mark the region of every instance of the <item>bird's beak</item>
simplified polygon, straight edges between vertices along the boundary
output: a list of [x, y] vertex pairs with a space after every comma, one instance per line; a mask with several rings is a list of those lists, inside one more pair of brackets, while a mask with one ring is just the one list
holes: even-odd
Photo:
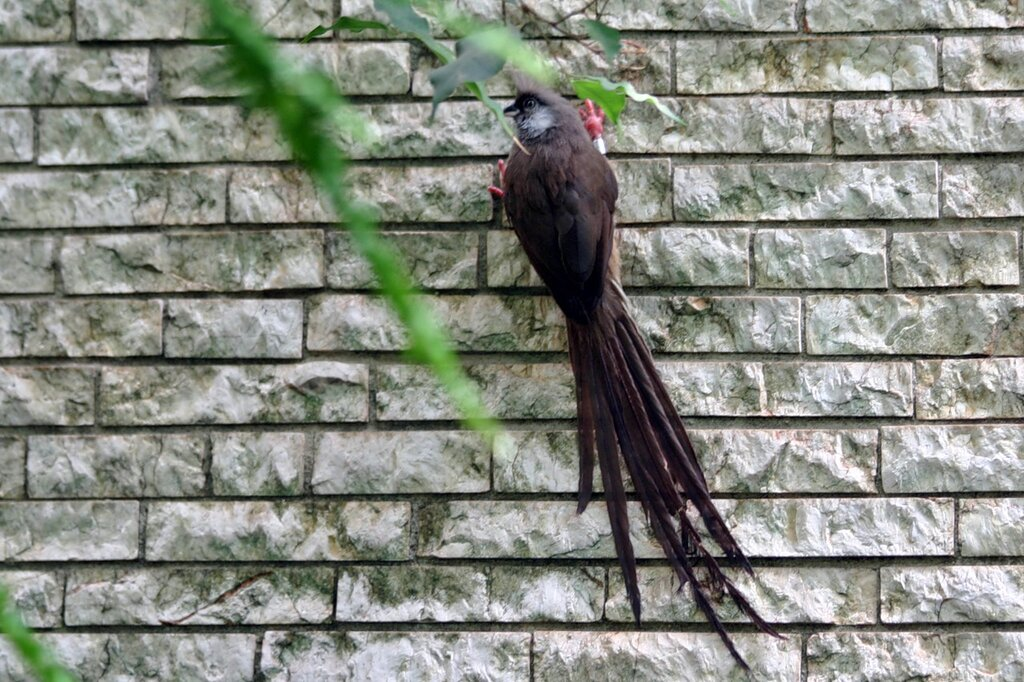
[[514, 103], [504, 109], [503, 112], [506, 116], [515, 117], [519, 112], [519, 110]]

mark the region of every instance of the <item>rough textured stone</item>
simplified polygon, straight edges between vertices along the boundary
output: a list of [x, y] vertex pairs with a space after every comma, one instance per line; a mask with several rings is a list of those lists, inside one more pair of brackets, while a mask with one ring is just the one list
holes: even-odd
[[1024, 556], [1024, 499], [1010, 499], [966, 499], [961, 502], [961, 511], [958, 538], [963, 556]]
[[138, 556], [139, 534], [139, 503], [134, 501], [16, 501], [0, 503], [0, 562], [41, 561], [114, 560], [134, 559]]
[[740, 668], [715, 633], [624, 632], [563, 632], [549, 631], [536, 633], [534, 640], [534, 672], [536, 680], [546, 682], [583, 682], [591, 680], [644, 680], [654, 682], [696, 682], [706, 680], [737, 682], [749, 679], [783, 681], [797, 680], [800, 675], [800, 643], [793, 638], [784, 641], [764, 635], [732, 634], [737, 648], [752, 669], [749, 673]]
[[[146, 0], [76, 0], [76, 18], [77, 36], [79, 40], [173, 40], [202, 38], [206, 36], [207, 18], [205, 13], [196, 9], [189, 0], [165, 0], [155, 4]], [[247, 0], [244, 4], [262, 31], [278, 37], [301, 38], [318, 24], [330, 24], [333, 19], [333, 4], [328, 0]]]
[[[659, 227], [655, 228], [618, 228], [622, 283], [627, 286], [745, 286], [747, 282], [747, 258], [749, 230], [734, 228], [704, 228]], [[542, 282], [529, 263], [517, 237], [510, 231], [489, 231], [487, 237], [487, 277], [489, 286], [541, 286]]]
[[95, 371], [73, 368], [12, 367], [0, 368], [0, 426], [54, 425], [59, 426], [72, 426], [94, 424], [94, 387]]
[[306, 435], [301, 433], [261, 432], [233, 432], [212, 434], [212, 457], [211, 476], [213, 493], [220, 495], [296, 495], [302, 492], [302, 477], [306, 447]]
[[123, 568], [95, 568], [72, 571], [68, 581], [65, 612], [68, 626], [99, 625], [208, 625], [286, 623], [322, 623], [331, 617], [334, 570], [324, 567], [294, 569], [270, 567], [238, 568], [202, 568], [190, 566], [186, 568], [153, 569]]
[[162, 303], [158, 301], [136, 301], [124, 300], [112, 301], [58, 302], [50, 300], [0, 303], [0, 357], [37, 356], [88, 357], [92, 356], [107, 357], [157, 355], [161, 354]]
[[0, 42], [55, 42], [69, 40], [72, 34], [71, 27], [71, 9], [72, 5], [70, 0], [0, 0]]
[[50, 293], [54, 291], [54, 240], [47, 238], [0, 238], [0, 293]]
[[763, 288], [886, 288], [886, 232], [880, 229], [779, 229], [756, 231], [754, 237], [755, 284]]
[[372, 622], [421, 621], [443, 622], [486, 621], [509, 622], [535, 621], [592, 622], [601, 619], [604, 607], [605, 573], [603, 568], [499, 566], [443, 566], [411, 565], [390, 567], [368, 566], [343, 569], [339, 578], [336, 620], [341, 621]]
[[832, 148], [832, 134], [828, 101], [823, 100], [770, 98], [712, 98], [664, 100], [665, 104], [675, 111], [683, 121], [681, 125], [673, 122], [652, 106], [635, 105], [613, 130], [608, 148], [619, 153], [674, 153], [811, 154], [829, 154]]
[[[878, 581], [874, 570], [845, 568], [769, 568], [759, 567], [753, 579], [743, 571], [727, 570], [728, 574], [762, 617], [771, 622], [785, 622], [851, 624], [874, 623], [878, 601], [876, 596]], [[707, 622], [692, 598], [690, 590], [687, 586], [680, 592], [677, 578], [670, 567], [644, 566], [637, 572], [643, 603], [643, 614], [646, 622]], [[621, 570], [613, 569], [609, 577], [609, 595], [606, 607], [606, 618], [618, 622], [633, 622], [633, 616], [625, 591]], [[724, 622], [747, 622], [748, 618], [737, 609], [729, 597], [725, 597], [717, 611]]]
[[0, 93], [0, 105], [47, 105], [145, 102], [148, 96], [149, 51], [143, 48], [93, 49], [62, 47], [18, 47], [0, 48], [0, 81], [6, 85]]
[[60, 254], [61, 268], [65, 289], [76, 294], [206, 291], [259, 291], [279, 289], [318, 288], [323, 285], [323, 233], [315, 230], [256, 232], [125, 234], [65, 238]]
[[[57, 627], [62, 624], [64, 581], [63, 575], [37, 571], [2, 571], [0, 575], [0, 584], [8, 590], [9, 598], [8, 605], [13, 604], [25, 624], [31, 628]], [[4, 654], [0, 651], [0, 661]], [[1, 647], [4, 640], [0, 640]]]
[[276, 161], [289, 159], [289, 154], [279, 142], [274, 121], [264, 114], [244, 112], [237, 106], [156, 106], [143, 108], [71, 108], [43, 110], [40, 116], [39, 165], [77, 165], [123, 163], [182, 163], [240, 161]]
[[[128, 633], [65, 633], [41, 635], [40, 641], [53, 652], [56, 658], [83, 680], [91, 682], [115, 682], [128, 679], [149, 682], [172, 679], [193, 681], [214, 680], [221, 682], [248, 682], [252, 680], [257, 637], [253, 634], [220, 634], [205, 632], [200, 634]], [[0, 641], [0, 677], [13, 682], [32, 682], [38, 678], [26, 671], [22, 663], [4, 643]]]
[[[502, 23], [502, 0], [454, 0], [449, 3], [450, 7], [477, 22], [487, 24]], [[389, 24], [386, 14], [376, 11], [374, 0], [343, 0], [342, 14], [381, 21]], [[358, 39], [361, 35], [374, 38], [388, 35], [380, 30], [369, 30], [364, 32], [338, 31], [345, 40]], [[433, 35], [439, 37], [444, 37], [446, 33], [443, 27], [436, 21], [428, 18], [427, 22]]]
[[685, 416], [695, 415], [702, 416], [720, 415], [725, 416], [767, 416], [767, 397], [765, 393], [764, 366], [759, 362], [665, 362], [659, 364], [660, 374], [679, 413]]
[[836, 38], [718, 39], [714, 40], [686, 39], [676, 43], [677, 92], [689, 94], [862, 91], [888, 91], [929, 89], [938, 86], [937, 45], [935, 37], [922, 36], [878, 37], [855, 36]]
[[942, 189], [943, 193], [943, 215], [968, 218], [975, 217], [1001, 217], [1024, 216], [1024, 170], [1019, 163], [946, 163], [943, 167]]
[[[572, 377], [566, 364], [474, 364], [466, 367], [468, 375], [480, 386], [482, 400], [490, 412], [500, 418], [511, 419], [562, 419], [575, 418], [576, 410]], [[377, 369], [375, 398], [378, 418], [384, 420], [423, 420], [456, 419], [459, 415], [430, 373], [423, 368], [404, 365], [379, 365]]]
[[24, 498], [25, 492], [26, 445], [24, 440], [14, 437], [0, 437], [0, 499], [9, 498]]
[[[476, 164], [447, 167], [442, 170], [429, 167], [377, 167], [356, 169], [351, 176], [356, 199], [373, 202], [378, 208], [380, 219], [387, 222], [476, 222], [490, 220], [493, 211], [492, 200], [486, 188], [488, 179], [493, 175], [493, 167]], [[334, 222], [333, 215], [307, 175], [295, 169], [267, 168], [243, 168], [233, 172], [229, 187], [232, 222], [255, 223]]]
[[943, 426], [885, 427], [881, 431], [882, 484], [887, 493], [1016, 491], [1024, 488], [1024, 428], [1006, 425], [987, 425], [983, 426]]
[[896, 679], [903, 680], [926, 679], [932, 682], [972, 682], [982, 679], [1016, 680], [1024, 676], [1024, 635], [1017, 633], [986, 632], [982, 633], [826, 633], [810, 635], [807, 646], [808, 666], [807, 682], [885, 682]]
[[900, 287], [913, 287], [1015, 285], [1020, 281], [1017, 233], [1008, 231], [975, 231], [964, 230], [953, 232], [899, 233], [893, 235], [890, 250], [893, 285]]
[[315, 494], [358, 494], [465, 493], [485, 492], [490, 489], [490, 452], [484, 439], [477, 434], [454, 431], [378, 432], [360, 433], [326, 433], [319, 439], [313, 467], [312, 488]]
[[[704, 3], [697, 0], [685, 0], [667, 5], [653, 0], [613, 0], [601, 7], [604, 17], [614, 18], [613, 25], [621, 30], [791, 31], [796, 29], [794, 0], [755, 0], [741, 4]], [[531, 32], [549, 32], [551, 27], [537, 21], [537, 17], [549, 22], [579, 10], [585, 3], [574, 0], [512, 0], [507, 4], [508, 22]], [[571, 17], [567, 24], [568, 31], [585, 36], [582, 20], [591, 15], [587, 12]], [[524, 5], [534, 11], [526, 13]]]
[[929, 161], [896, 161], [892, 162], [868, 162], [712, 165], [675, 166], [675, 201], [677, 218], [689, 220], [809, 220], [895, 218], [926, 218], [938, 216], [938, 184], [936, 163]]
[[1002, 153], [1024, 151], [1024, 99], [1006, 98], [941, 99], [937, 98], [875, 101], [859, 100], [838, 101], [834, 105], [834, 120], [837, 154]]
[[264, 637], [260, 668], [261, 678], [271, 682], [283, 682], [293, 680], [321, 680], [325, 682], [369, 682], [382, 679], [439, 680], [524, 680], [530, 678], [530, 655], [531, 637], [529, 633], [463, 632], [314, 632], [286, 632], [270, 631]]
[[301, 300], [205, 300], [176, 299], [168, 302], [164, 353], [169, 357], [250, 358], [300, 358], [302, 354], [303, 305]]
[[408, 502], [347, 502], [339, 503], [250, 501], [246, 502], [158, 502], [150, 504], [147, 521], [145, 557], [149, 560], [204, 561], [287, 561], [402, 560], [408, 558], [410, 513]]
[[1024, 416], [1024, 358], [920, 361], [916, 363], [916, 414], [919, 419], [962, 419], [1017, 418]]
[[0, 228], [74, 227], [213, 224], [224, 221], [226, 172], [218, 169], [189, 169], [185, 170], [121, 170], [86, 172], [66, 171], [11, 173], [0, 175]]
[[[279, 45], [282, 54], [300, 64], [319, 68], [330, 76], [344, 95], [370, 95], [403, 94], [409, 90], [410, 78], [410, 44], [405, 42], [341, 42], [316, 41], [305, 45], [286, 43]], [[225, 48], [202, 45], [173, 46], [160, 51], [160, 81], [163, 94], [170, 99], [183, 99], [239, 96], [242, 89], [228, 80], [211, 76], [224, 66]]]
[[[477, 287], [478, 235], [468, 232], [383, 232], [381, 237], [397, 250], [415, 284], [424, 289], [467, 289]], [[368, 263], [358, 252], [348, 234], [340, 230], [331, 230], [327, 236], [327, 257], [326, 274], [328, 287], [336, 289], [373, 289], [378, 285]]]
[[638, 296], [631, 299], [633, 315], [641, 331], [655, 352], [683, 352], [696, 353], [719, 352], [752, 352], [795, 353], [800, 351], [800, 303], [798, 298], [770, 297], [670, 297]]
[[950, 566], [946, 567], [881, 568], [881, 618], [886, 623], [943, 622], [980, 622], [1017, 621], [1024, 606], [1024, 566]]
[[827, 355], [860, 354], [985, 355], [1024, 355], [1024, 295], [991, 293], [926, 296], [891, 295], [813, 296], [806, 299], [807, 353]]
[[980, 35], [976, 36], [949, 36], [944, 38], [942, 52], [944, 89], [952, 91], [1018, 90], [1024, 89], [1024, 35]]
[[104, 368], [101, 378], [98, 412], [102, 423], [110, 425], [155, 425], [213, 423], [217, 424], [364, 421], [367, 415], [367, 370], [365, 365], [328, 361], [283, 365], [201, 366], [172, 366]]
[[1024, 19], [1012, 2], [1006, 3], [990, 0], [956, 0], [950, 1], [912, 0], [808, 0], [806, 8], [806, 21], [809, 32], [879, 31], [915, 30], [939, 28], [945, 29], [968, 28], [999, 28], [1024, 26]]
[[[9, 109], [0, 111], [0, 162], [7, 163], [32, 161], [34, 154], [33, 147], [34, 125], [30, 111], [26, 109]], [[0, 12], [4, 11], [0, 7]], [[0, 27], [0, 32], [4, 31]]]
[[369, 129], [376, 139], [371, 143], [356, 142], [346, 145], [346, 151], [354, 158], [416, 158], [462, 156], [487, 156], [506, 155], [512, 144], [490, 110], [478, 101], [447, 101], [437, 110], [435, 118], [431, 120], [432, 105], [428, 103], [404, 104], [372, 104], [361, 106], [359, 110], [369, 123]]
[[619, 195], [616, 205], [616, 222], [621, 223], [636, 223], [669, 221], [673, 218], [672, 199], [672, 177], [669, 159], [634, 159], [613, 161], [611, 165], [618, 181]]
[[33, 497], [98, 497], [189, 496], [201, 493], [204, 486], [203, 468], [205, 439], [192, 435], [163, 434], [159, 435], [132, 435], [72, 436], [30, 436], [28, 457], [29, 495]]

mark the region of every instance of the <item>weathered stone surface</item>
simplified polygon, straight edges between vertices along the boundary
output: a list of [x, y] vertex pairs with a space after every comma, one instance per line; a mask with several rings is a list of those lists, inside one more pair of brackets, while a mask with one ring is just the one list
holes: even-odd
[[[770, 622], [801, 622], [847, 624], [874, 623], [878, 601], [876, 596], [878, 581], [874, 569], [830, 568], [759, 568], [753, 578], [744, 572], [733, 569], [726, 572], [761, 616]], [[706, 618], [693, 601], [689, 586], [680, 591], [677, 578], [670, 567], [645, 566], [638, 570], [639, 586], [643, 601], [643, 614], [646, 622], [706, 622]], [[633, 622], [633, 616], [626, 594], [621, 571], [613, 568], [609, 576], [609, 595], [606, 607], [606, 618], [618, 622]], [[716, 610], [724, 622], [749, 622], [727, 596]]]
[[168, 302], [164, 353], [169, 357], [249, 358], [300, 358], [302, 354], [303, 305], [301, 300], [176, 299]]
[[[378, 207], [381, 220], [389, 222], [476, 222], [490, 220], [493, 210], [491, 197], [485, 188], [494, 171], [490, 165], [475, 164], [441, 168], [416, 166], [358, 168], [351, 174], [356, 199], [372, 202]], [[266, 223], [333, 222], [334, 217], [306, 174], [296, 169], [266, 168], [243, 168], [233, 172], [229, 187], [232, 222]]]
[[162, 306], [161, 301], [133, 301], [129, 300], [72, 302], [45, 300], [0, 303], [0, 357], [37, 356], [82, 357], [96, 356], [105, 357], [156, 355], [161, 354]]
[[[31, 113], [28, 109], [8, 109], [0, 111], [0, 162], [7, 163], [32, 161], [34, 153], [33, 148], [34, 125]], [[0, 26], [2, 26], [2, 19], [0, 19]], [[0, 12], [4, 11], [0, 7]], [[1, 33], [4, 28], [0, 28]]]
[[616, 205], [616, 223], [636, 223], [669, 221], [673, 219], [672, 197], [673, 193], [671, 167], [669, 159], [646, 158], [612, 161], [611, 166], [616, 176], [619, 188], [619, 196]]
[[60, 427], [94, 424], [94, 371], [85, 369], [11, 366], [6, 368], [0, 367], [0, 426], [54, 425]]
[[[618, 228], [622, 283], [627, 286], [746, 286], [748, 277], [747, 258], [749, 230], [736, 228], [704, 228], [659, 227], [655, 228]], [[542, 282], [530, 265], [518, 239], [512, 231], [489, 231], [487, 237], [487, 285], [500, 287], [523, 286], [541, 286]]]
[[1012, 498], [1006, 499], [966, 499], [961, 502], [961, 511], [958, 538], [963, 556], [1024, 556], [1024, 500]]
[[959, 0], [940, 2], [929, 0], [807, 0], [806, 19], [808, 30], [815, 32], [879, 31], [916, 30], [935, 28], [951, 29], [960, 28], [1004, 28], [1024, 25], [1024, 19], [1012, 3], [994, 2], [990, 0]]
[[1015, 491], [1024, 488], [1024, 428], [1010, 425], [985, 425], [981, 426], [942, 426], [884, 427], [881, 431], [882, 484], [887, 493]]
[[233, 433], [216, 433], [212, 435], [212, 459], [211, 474], [213, 493], [220, 495], [271, 495], [275, 496], [296, 495], [302, 493], [302, 477], [306, 447], [306, 435], [301, 433], [263, 432], [237, 432]]
[[[76, 26], [78, 40], [169, 40], [206, 38], [207, 18], [206, 13], [196, 10], [189, 0], [165, 0], [155, 4], [146, 0], [76, 0]], [[330, 24], [333, 19], [333, 4], [328, 0], [247, 0], [244, 4], [261, 30], [274, 36], [288, 38], [301, 38], [319, 24]]]
[[774, 297], [668, 297], [638, 296], [631, 299], [632, 311], [638, 326], [655, 352], [688, 352], [693, 353], [734, 352], [797, 353], [800, 349], [800, 302], [798, 298]]
[[124, 163], [181, 163], [239, 161], [276, 161], [289, 159], [286, 149], [279, 143], [274, 120], [261, 113], [246, 114], [237, 106], [156, 106], [141, 108], [70, 108], [43, 110], [40, 117], [39, 165], [70, 165]]
[[16, 501], [0, 503], [0, 561], [9, 562], [34, 561], [106, 560], [134, 559], [138, 556], [139, 534], [139, 503], [134, 501]]
[[774, 98], [713, 98], [662, 100], [684, 120], [681, 125], [674, 123], [652, 106], [634, 106], [612, 131], [609, 148], [620, 153], [678, 153], [797, 154], [829, 154], [832, 148], [832, 134], [828, 101], [822, 100]]
[[777, 416], [911, 416], [914, 402], [911, 363], [866, 363], [769, 363], [764, 365], [764, 384], [766, 389], [768, 413]]
[[[316, 41], [305, 45], [286, 43], [279, 45], [282, 54], [302, 65], [318, 67], [329, 75], [344, 95], [370, 95], [405, 94], [410, 88], [410, 44], [405, 42], [340, 42]], [[224, 64], [225, 48], [205, 45], [173, 46], [160, 51], [160, 81], [163, 94], [172, 99], [228, 97], [242, 95], [242, 89], [225, 78], [211, 78]]]
[[323, 286], [323, 233], [317, 230], [282, 231], [272, 232], [249, 232], [136, 234], [117, 234], [83, 237], [65, 237], [60, 254], [61, 268], [65, 290], [76, 294], [204, 291], [254, 291], [301, 288], [318, 288]]
[[[477, 287], [478, 235], [470, 232], [389, 232], [380, 234], [399, 254], [415, 285], [428, 289], [464, 289]], [[336, 289], [372, 289], [377, 287], [377, 282], [368, 263], [359, 253], [348, 234], [340, 229], [327, 232], [327, 255], [326, 274], [328, 287]]]
[[332, 614], [333, 570], [327, 567], [293, 569], [272, 567], [237, 568], [202, 568], [191, 566], [186, 568], [155, 569], [119, 568], [92, 568], [73, 571], [68, 580], [65, 611], [66, 625], [205, 625], [326, 622]]
[[54, 291], [54, 240], [46, 238], [19, 237], [21, 238], [0, 238], [0, 293], [49, 293]]
[[[480, 101], [446, 101], [437, 111], [433, 121], [430, 120], [432, 106], [428, 103], [378, 104], [363, 105], [359, 109], [369, 123], [369, 129], [376, 138], [372, 143], [350, 143], [345, 145], [346, 152], [354, 158], [418, 158], [460, 156], [494, 156], [507, 154], [512, 144], [490, 111]], [[488, 178], [482, 176], [485, 185]]]
[[[756, 0], [747, 3], [728, 5], [688, 0], [667, 5], [653, 0], [614, 0], [602, 6], [602, 14], [616, 29], [629, 30], [788, 31], [796, 30], [794, 0]], [[552, 21], [579, 10], [583, 4], [577, 0], [547, 0], [524, 2], [520, 0], [512, 0], [507, 4], [508, 22], [531, 32], [550, 32], [550, 26], [537, 20]], [[566, 24], [566, 28], [579, 35], [586, 35], [582, 21], [592, 14], [584, 12], [572, 17]], [[532, 12], [525, 11], [526, 4]]]
[[408, 565], [391, 567], [368, 566], [343, 569], [339, 578], [336, 620], [364, 622], [419, 621], [445, 622], [484, 621], [509, 622], [538, 621], [593, 622], [601, 619], [604, 607], [605, 573], [603, 568]]
[[225, 197], [226, 172], [218, 169], [189, 169], [185, 170], [158, 170], [64, 171], [9, 173], [0, 175], [0, 228], [73, 227], [211, 224], [225, 221]]
[[970, 622], [1018, 621], [1024, 605], [1024, 566], [949, 566], [947, 567], [881, 568], [881, 617], [884, 622], [895, 623], [929, 622], [933, 623]]
[[[453, 0], [449, 5], [455, 10], [480, 23], [488, 24], [502, 23], [503, 9], [501, 0]], [[374, 0], [344, 0], [342, 14], [390, 23], [386, 14], [376, 11]], [[373, 29], [359, 32], [343, 31], [337, 32], [346, 40], [353, 40], [363, 36], [375, 38], [379, 36], [388, 36], [385, 32]], [[427, 22], [434, 36], [441, 37], [446, 35], [445, 31], [439, 23], [428, 18]]]
[[768, 416], [767, 411], [763, 364], [754, 362], [659, 362], [660, 374], [680, 414], [706, 416], [716, 415], [729, 416]]
[[[40, 639], [66, 667], [83, 680], [91, 682], [114, 682], [127, 679], [151, 681], [166, 680], [217, 680], [221, 682], [251, 682], [257, 637], [253, 634], [217, 634], [205, 632], [200, 634], [100, 633], [91, 634], [75, 633], [43, 634]], [[13, 682], [32, 682], [38, 678], [26, 671], [21, 661], [4, 642], [0, 642], [0, 677]]]
[[103, 368], [98, 411], [100, 423], [127, 425], [157, 425], [211, 423], [217, 424], [364, 421], [367, 416], [367, 369], [365, 365], [328, 361], [294, 364], [225, 366], [221, 365]]
[[[800, 493], [805, 492], [874, 492], [876, 437], [874, 430], [702, 430], [688, 430], [712, 492]], [[494, 487], [496, 491], [523, 493], [550, 492], [576, 493], [578, 485], [578, 454], [575, 431], [510, 431], [494, 452]], [[595, 490], [601, 490], [600, 476], [595, 474]]]
[[71, 36], [71, 9], [72, 5], [70, 0], [0, 0], [0, 42], [55, 42], [69, 40]]
[[357, 494], [464, 493], [484, 492], [490, 489], [490, 451], [484, 439], [475, 433], [454, 431], [437, 431], [395, 432], [377, 431], [361, 433], [345, 432], [326, 433], [319, 438], [313, 467], [312, 487], [314, 494]]
[[676, 44], [677, 92], [689, 94], [859, 91], [888, 91], [929, 89], [938, 86], [937, 45], [935, 37], [918, 36], [882, 37], [857, 36], [836, 38], [715, 39], [684, 39]]
[[1006, 97], [1002, 98], [941, 99], [935, 98], [921, 99], [847, 100], [834, 102], [834, 122], [837, 154], [1004, 153], [1024, 150], [1024, 99]]
[[26, 445], [24, 440], [14, 437], [0, 437], [0, 499], [9, 498], [21, 498], [25, 496]]
[[148, 97], [149, 51], [143, 48], [91, 49], [61, 46], [57, 47], [18, 47], [0, 48], [0, 81], [6, 85], [0, 95], [0, 105], [26, 105], [101, 104], [113, 103], [144, 102]]
[[893, 235], [890, 250], [893, 284], [899, 287], [920, 287], [988, 285], [1016, 285], [1020, 282], [1017, 233], [1008, 231], [976, 231], [962, 230], [953, 232], [897, 233]]
[[102, 497], [189, 496], [201, 493], [204, 486], [203, 466], [205, 442], [200, 436], [171, 434], [139, 434], [135, 435], [73, 436], [30, 436], [28, 460], [29, 497]]
[[1011, 680], [1020, 679], [1024, 674], [1024, 636], [1020, 633], [830, 633], [812, 634], [807, 641], [808, 682], [822, 682], [839, 680], [853, 682], [880, 682], [894, 680], [926, 679], [935, 682], [971, 682], [984, 678]]
[[942, 51], [943, 67], [943, 88], [952, 91], [1018, 90], [1024, 89], [1024, 35], [979, 35], [975, 36], [949, 36], [944, 38]]
[[534, 639], [534, 672], [536, 680], [546, 682], [582, 682], [599, 679], [614, 680], [647, 680], [653, 682], [695, 682], [707, 680], [738, 682], [749, 679], [783, 681], [797, 680], [800, 675], [800, 644], [793, 638], [784, 641], [764, 635], [732, 634], [736, 647], [751, 668], [749, 674], [740, 668], [715, 633], [620, 632], [566, 632], [548, 631], [536, 633]]
[[260, 670], [262, 678], [270, 682], [283, 682], [293, 680], [322, 680], [326, 682], [366, 682], [383, 679], [440, 680], [527, 680], [530, 676], [530, 633], [463, 632], [317, 632], [313, 631], [295, 632], [270, 631], [264, 636]]
[[890, 295], [814, 296], [806, 298], [807, 353], [826, 355], [860, 354], [985, 355], [1024, 355], [1024, 295], [990, 293], [925, 296]]
[[[13, 604], [25, 624], [31, 628], [56, 627], [62, 624], [63, 592], [63, 575], [38, 571], [2, 571], [0, 575], [0, 582], [8, 591], [9, 598], [8, 605]], [[4, 654], [0, 651], [0, 661]]]
[[962, 419], [1017, 418], [1024, 416], [1024, 358], [920, 361], [916, 363], [916, 414], [919, 419]]
[[975, 217], [1001, 217], [1024, 216], [1024, 170], [1019, 163], [948, 163], [943, 165], [943, 215], [968, 218]]
[[394, 561], [408, 558], [410, 513], [409, 504], [404, 502], [253, 502], [158, 502], [150, 504], [147, 521], [145, 557], [149, 560], [194, 561], [330, 561], [363, 560]]
[[[483, 401], [490, 412], [500, 418], [513, 419], [562, 419], [575, 418], [576, 410], [572, 375], [565, 364], [475, 364], [467, 367], [467, 373], [480, 388]], [[376, 368], [377, 378], [375, 394], [378, 418], [384, 420], [423, 420], [456, 419], [459, 415], [430, 372], [422, 368], [404, 365], [380, 365]]]
[[763, 288], [886, 288], [886, 232], [881, 229], [834, 229], [793, 229], [759, 230], [754, 235], [755, 284]]
[[933, 161], [894, 161], [885, 162], [797, 163], [783, 164], [683, 165], [675, 167], [675, 201], [677, 218], [689, 220], [803, 220], [925, 218], [938, 216], [937, 167]]

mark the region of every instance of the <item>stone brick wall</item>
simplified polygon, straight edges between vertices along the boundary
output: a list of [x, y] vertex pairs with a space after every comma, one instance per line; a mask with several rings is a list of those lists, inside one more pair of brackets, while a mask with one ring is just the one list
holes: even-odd
[[[219, 49], [198, 42], [203, 16], [194, 0], [0, 0], [0, 575], [30, 623], [84, 679], [320, 680], [325, 679], [718, 680], [743, 678], [671, 577], [633, 508], [647, 622], [639, 633], [631, 622], [601, 503], [576, 516], [572, 394], [561, 316], [540, 288], [485, 189], [509, 143], [475, 101], [448, 103], [428, 128], [430, 62], [417, 47], [370, 32], [300, 47], [296, 38], [339, 13], [367, 12], [369, 0], [250, 0], [265, 29], [287, 41], [289, 55], [324, 66], [373, 118], [385, 145], [356, 149], [359, 192], [381, 206], [387, 230], [450, 327], [492, 409], [507, 421], [512, 444], [493, 453], [453, 422], [454, 412], [426, 372], [402, 362], [403, 333], [372, 293], [372, 278], [261, 116], [247, 116], [231, 102], [232, 86], [200, 79]], [[1024, 181], [1024, 9], [1017, 0], [609, 0], [606, 17], [630, 39], [613, 71], [678, 107], [687, 125], [675, 130], [652, 109], [634, 105], [608, 142], [620, 185], [624, 278], [679, 408], [692, 430], [720, 507], [759, 571], [741, 585], [788, 639], [770, 640], [742, 622], [732, 627], [759, 680], [1024, 679], [1024, 296], [1020, 276]], [[537, 44], [571, 72], [603, 68], [602, 60], [575, 42], [557, 39]], [[543, 31], [518, 0], [467, 2], [480, 15]], [[0, 645], [0, 679], [26, 679], [10, 651]], [[574, 0], [531, 0], [542, 15], [573, 8]]]

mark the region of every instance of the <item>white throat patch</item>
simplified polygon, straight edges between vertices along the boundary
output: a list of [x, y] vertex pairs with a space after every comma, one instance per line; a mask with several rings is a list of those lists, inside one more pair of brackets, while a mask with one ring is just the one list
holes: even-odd
[[530, 116], [522, 119], [519, 128], [521, 136], [526, 139], [530, 139], [538, 137], [542, 135], [551, 128], [555, 126], [555, 118], [550, 108], [545, 106], [541, 106]]

